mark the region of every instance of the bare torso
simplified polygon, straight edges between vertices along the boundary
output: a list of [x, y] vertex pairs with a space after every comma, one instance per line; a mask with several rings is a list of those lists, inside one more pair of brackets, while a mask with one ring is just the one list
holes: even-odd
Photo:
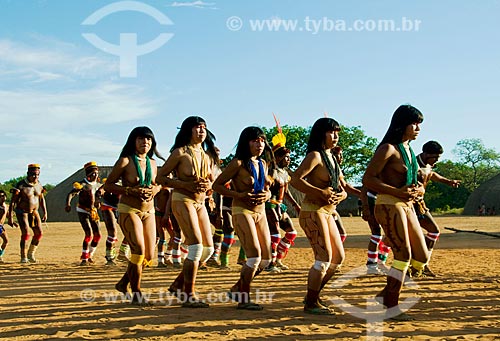
[[38, 210], [40, 203], [40, 197], [43, 193], [43, 187], [40, 183], [30, 184], [24, 181], [18, 187], [19, 191], [18, 196], [18, 200], [15, 207], [16, 209], [21, 210], [25, 212], [32, 212]]
[[[139, 187], [139, 178], [136, 167], [133, 161], [128, 157], [120, 159], [126, 164], [121, 174], [122, 185], [125, 187]], [[154, 200], [145, 200], [139, 196], [135, 195], [130, 195], [122, 194], [120, 198], [120, 202], [129, 206], [137, 209], [143, 212], [147, 212], [154, 208]], [[150, 158], [150, 163], [151, 167], [153, 183], [156, 176], [157, 168], [156, 161]], [[143, 161], [144, 165], [141, 166], [144, 176], [145, 168], [145, 161]]]

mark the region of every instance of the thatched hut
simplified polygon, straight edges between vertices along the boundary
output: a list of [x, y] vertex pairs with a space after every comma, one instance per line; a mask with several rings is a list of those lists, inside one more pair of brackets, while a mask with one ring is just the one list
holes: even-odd
[[469, 197], [465, 205], [463, 215], [477, 215], [482, 206], [485, 209], [483, 214], [497, 214], [500, 208], [500, 173], [492, 178], [480, 185]]
[[[46, 200], [48, 215], [48, 222], [78, 222], [78, 216], [76, 212], [76, 205], [79, 199], [74, 198], [72, 202], [72, 211], [69, 213], [65, 212], [66, 198], [68, 193], [72, 190], [74, 182], [80, 181], [85, 178], [85, 172], [83, 168], [77, 171], [47, 193]], [[112, 166], [99, 166], [99, 179], [105, 179], [112, 170]]]

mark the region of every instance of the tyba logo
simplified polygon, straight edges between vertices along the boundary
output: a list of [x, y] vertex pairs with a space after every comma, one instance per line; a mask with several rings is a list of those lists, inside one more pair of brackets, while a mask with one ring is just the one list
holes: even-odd
[[[153, 52], [158, 49], [173, 37], [174, 33], [161, 33], [154, 39], [142, 45], [137, 44], [137, 33], [120, 33], [120, 41], [119, 45], [112, 44], [102, 39], [93, 33], [83, 33], [82, 36], [93, 45], [104, 52], [120, 57], [120, 77], [127, 77], [132, 78], [137, 76], [137, 57]], [[173, 25], [173, 22], [164, 14], [152, 6], [136, 1], [120, 1], [104, 6], [93, 13], [82, 22], [82, 25], [94, 25], [107, 16], [116, 12], [129, 11], [141, 12], [148, 15], [153, 18], [161, 25]]]

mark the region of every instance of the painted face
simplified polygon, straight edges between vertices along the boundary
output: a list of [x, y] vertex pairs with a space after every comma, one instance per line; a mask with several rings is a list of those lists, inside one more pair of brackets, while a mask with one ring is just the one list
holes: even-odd
[[417, 137], [420, 131], [420, 123], [419, 123], [416, 122], [411, 124], [406, 127], [405, 132], [403, 136], [403, 141], [410, 140], [415, 140]]
[[146, 154], [150, 151], [152, 144], [152, 138], [150, 137], [140, 137], [140, 136], [136, 138], [136, 151], [140, 154]]
[[27, 176], [28, 181], [32, 183], [39, 179], [40, 171], [39, 169], [32, 169], [28, 171]]
[[325, 149], [331, 149], [335, 147], [337, 145], [339, 137], [339, 132], [336, 130], [332, 131], [327, 131], [325, 134], [325, 142], [324, 140]]
[[202, 143], [206, 138], [207, 134], [206, 130], [206, 126], [204, 123], [200, 123], [192, 128], [192, 133], [191, 142], [194, 143]]
[[0, 204], [2, 204], [6, 201], [6, 197], [5, 193], [0, 193]]
[[263, 153], [265, 145], [265, 141], [263, 137], [262, 137], [249, 141], [250, 152], [252, 156], [259, 156]]
[[92, 172], [87, 174], [87, 179], [92, 182], [97, 180], [98, 176], [99, 172], [98, 174], [98, 170], [99, 169], [96, 168], [92, 169]]

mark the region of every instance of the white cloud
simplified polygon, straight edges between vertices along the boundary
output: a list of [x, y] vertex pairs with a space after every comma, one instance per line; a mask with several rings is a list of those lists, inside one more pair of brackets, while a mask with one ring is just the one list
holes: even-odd
[[155, 113], [154, 103], [142, 94], [141, 90], [128, 86], [119, 86], [111, 84], [103, 84], [89, 89], [52, 93], [37, 91], [0, 91], [0, 119], [3, 129], [1, 151], [9, 159], [8, 164], [0, 168], [0, 182], [22, 175], [26, 164], [34, 162], [53, 165], [53, 168], [45, 169], [43, 181], [55, 184], [62, 180], [77, 169], [88, 159], [94, 159], [101, 164], [112, 165], [118, 156], [121, 147], [111, 140], [110, 133], [116, 124], [143, 119]]
[[174, 2], [169, 6], [174, 7], [186, 7], [205, 8], [216, 9], [215, 4], [216, 3], [210, 3], [197, 0], [199, 1], [185, 2]]
[[2, 138], [0, 142], [0, 149], [6, 162], [0, 169], [0, 183], [26, 173], [26, 164], [35, 162], [42, 164], [42, 182], [56, 184], [78, 169], [88, 160], [96, 160], [99, 164], [112, 165], [117, 158], [123, 141], [115, 142], [111, 139], [116, 125], [153, 116], [156, 112], [156, 102], [146, 94], [141, 87], [120, 83], [113, 83], [107, 80], [118, 73], [118, 64], [97, 56], [86, 55], [73, 45], [36, 36], [36, 42], [43, 41], [43, 48], [4, 39], [0, 41], [0, 121], [2, 125]]
[[[18, 77], [35, 82], [39, 82], [55, 80], [79, 78], [89, 78], [93, 79], [108, 75], [117, 74], [119, 67], [118, 61], [96, 55], [81, 55], [74, 46], [50, 40], [44, 43], [53, 42], [53, 45], [44, 44], [42, 47], [32, 46], [19, 42], [3, 39], [0, 42], [0, 63], [2, 69], [11, 70], [9, 74], [14, 77]], [[0, 72], [0, 76], [5, 76], [7, 72]], [[47, 75], [53, 75], [48, 78]]]
[[14, 127], [25, 126], [25, 130], [54, 129], [61, 129], [77, 123], [83, 127], [91, 126], [98, 122], [102, 124], [112, 124], [140, 119], [151, 115], [155, 112], [153, 101], [142, 94], [142, 90], [133, 86], [104, 83], [87, 89], [81, 89], [52, 92], [32, 90], [0, 90], [0, 121], [5, 125]]

